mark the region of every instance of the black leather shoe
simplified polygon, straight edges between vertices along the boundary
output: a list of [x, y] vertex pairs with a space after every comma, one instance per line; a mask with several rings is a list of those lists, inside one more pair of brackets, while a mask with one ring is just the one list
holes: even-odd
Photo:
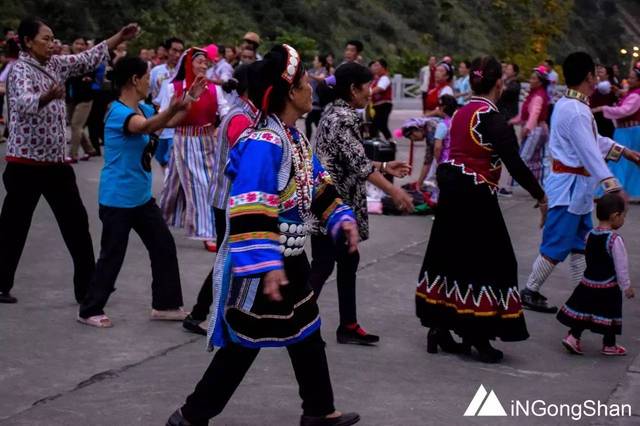
[[356, 413], [345, 413], [340, 416], [333, 418], [305, 416], [301, 416], [300, 422], [300, 426], [349, 426], [358, 423], [360, 420], [360, 415]]
[[557, 313], [558, 308], [554, 306], [550, 306], [548, 303], [547, 298], [538, 292], [526, 288], [520, 291], [520, 295], [522, 304], [525, 308], [535, 311], [545, 313]]
[[338, 343], [345, 344], [349, 344], [372, 345], [379, 342], [380, 338], [379, 336], [368, 333], [358, 325], [353, 329], [348, 329], [347, 327], [340, 325], [336, 331], [336, 335]]
[[18, 299], [14, 297], [8, 292], [4, 292], [0, 293], [0, 303], [13, 304], [17, 303]]
[[189, 314], [182, 322], [183, 328], [190, 332], [201, 335], [206, 336], [208, 332], [200, 326], [201, 321], [195, 319]]

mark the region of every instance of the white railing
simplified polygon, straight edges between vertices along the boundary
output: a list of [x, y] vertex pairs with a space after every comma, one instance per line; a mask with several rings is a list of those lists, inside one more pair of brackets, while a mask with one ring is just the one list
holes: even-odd
[[[420, 84], [418, 80], [414, 78], [405, 78], [399, 74], [395, 74], [392, 79], [392, 85], [394, 101], [400, 101], [408, 99], [419, 99], [421, 95]], [[522, 82], [521, 85], [522, 91], [521, 89], [520, 99], [522, 103], [529, 90], [529, 86], [528, 82]], [[561, 97], [566, 91], [566, 86], [562, 86], [558, 85], [556, 89], [555, 100]]]

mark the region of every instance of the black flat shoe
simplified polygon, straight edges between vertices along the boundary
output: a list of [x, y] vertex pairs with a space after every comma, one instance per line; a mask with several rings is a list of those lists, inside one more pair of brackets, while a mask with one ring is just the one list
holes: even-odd
[[548, 303], [547, 298], [538, 292], [526, 288], [520, 291], [521, 302], [524, 308], [535, 311], [545, 313], [556, 313], [559, 309], [555, 306], [550, 306]]
[[427, 353], [438, 353], [438, 346], [445, 352], [455, 354], [470, 354], [471, 349], [469, 344], [459, 343], [454, 340], [449, 330], [444, 330], [436, 328], [430, 328], [427, 338]]
[[206, 336], [208, 331], [204, 329], [200, 326], [201, 321], [195, 319], [189, 314], [183, 321], [182, 325], [184, 329], [195, 334]]
[[496, 363], [502, 360], [504, 356], [503, 352], [491, 346], [489, 340], [481, 340], [479, 341], [474, 341], [469, 343], [478, 350], [478, 359], [483, 362], [488, 363]]
[[345, 413], [340, 416], [333, 418], [305, 416], [301, 416], [300, 422], [300, 426], [349, 426], [358, 423], [360, 420], [360, 415], [356, 413]]
[[342, 325], [338, 327], [336, 333], [337, 341], [341, 344], [349, 344], [372, 345], [379, 342], [380, 338], [379, 336], [367, 333], [363, 328], [358, 325], [353, 329], [349, 329]]
[[0, 303], [13, 304], [17, 303], [18, 299], [14, 297], [8, 292], [4, 292], [0, 293]]
[[192, 423], [186, 420], [178, 408], [171, 416], [168, 420], [165, 426], [207, 426], [209, 422], [196, 423]]

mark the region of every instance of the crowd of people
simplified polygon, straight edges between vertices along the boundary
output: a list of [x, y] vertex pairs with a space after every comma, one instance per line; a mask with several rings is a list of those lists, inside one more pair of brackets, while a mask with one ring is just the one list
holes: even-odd
[[[499, 362], [505, 354], [491, 345], [491, 340], [520, 341], [529, 337], [523, 308], [556, 314], [569, 331], [562, 343], [570, 353], [581, 354], [580, 337], [586, 329], [603, 335], [603, 355], [627, 354], [615, 337], [621, 333], [622, 296], [634, 297], [624, 243], [616, 231], [624, 224], [629, 198], [639, 194], [640, 63], [633, 65], [626, 82], [616, 81], [612, 70], [596, 65], [588, 53], [574, 52], [561, 64], [568, 91], [557, 100], [558, 76], [549, 60], [531, 70], [528, 94], [520, 107], [519, 66], [487, 56], [458, 62], [457, 69], [451, 57], [432, 58], [420, 72], [423, 112], [392, 133], [388, 124], [393, 98], [388, 64], [382, 57], [363, 65], [364, 43], [352, 39], [345, 44], [344, 61], [334, 66], [334, 55], [317, 55], [308, 71], [295, 47], [277, 44], [261, 57], [259, 34], [247, 32], [239, 48], [219, 45], [189, 46], [178, 37], [169, 37], [162, 46], [127, 55], [127, 45], [141, 30], [133, 23], [98, 44], [79, 36], [66, 48], [42, 19], [23, 19], [16, 34], [8, 34], [6, 45], [14, 49], [2, 86], [7, 98], [8, 136], [4, 181], [6, 192], [0, 216], [0, 303], [18, 303], [13, 293], [14, 278], [38, 200], [43, 195], [53, 211], [74, 263], [74, 296], [79, 306], [77, 322], [101, 329], [115, 326], [105, 309], [123, 263], [131, 229], [139, 235], [151, 258], [152, 320], [180, 321], [189, 332], [206, 335], [210, 350], [218, 348], [208, 368], [184, 403], [167, 421], [168, 426], [204, 425], [223, 410], [262, 347], [287, 347], [303, 402], [300, 424], [347, 426], [359, 422], [359, 414], [336, 411], [316, 300], [336, 265], [340, 323], [335, 336], [340, 344], [375, 345], [381, 338], [362, 328], [357, 317], [356, 286], [360, 244], [369, 238], [367, 184], [386, 192], [401, 212], [414, 211], [413, 197], [384, 176], [407, 177], [412, 171], [407, 161], [374, 161], [365, 156], [365, 136], [427, 141], [425, 160], [416, 186], [434, 178], [435, 217], [415, 294], [416, 314], [427, 333], [427, 352], [474, 353], [483, 362]], [[525, 287], [519, 289], [516, 258], [498, 201], [498, 194], [508, 195], [512, 178], [533, 197], [541, 214], [542, 244]], [[177, 227], [217, 256], [190, 312], [185, 312], [175, 243], [169, 227]], [[95, 261], [88, 218], [71, 164], [101, 154], [104, 158], [98, 190], [99, 215], [102, 225], [99, 259]], [[574, 293], [558, 312], [539, 291], [556, 265], [569, 257]], [[161, 165], [165, 180], [157, 203], [152, 193], [152, 159]], [[592, 226], [593, 199], [597, 195], [598, 228]], [[304, 252], [310, 238], [311, 263]], [[296, 124], [304, 118], [304, 133]]]

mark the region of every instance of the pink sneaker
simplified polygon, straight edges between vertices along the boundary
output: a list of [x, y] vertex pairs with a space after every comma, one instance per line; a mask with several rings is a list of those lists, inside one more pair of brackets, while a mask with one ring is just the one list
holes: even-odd
[[617, 345], [613, 346], [603, 346], [601, 353], [604, 355], [609, 356], [625, 356], [627, 353], [626, 349], [622, 346], [620, 345]]
[[567, 349], [567, 351], [573, 354], [579, 355], [583, 355], [583, 353], [581, 347], [580, 340], [576, 338], [572, 335], [568, 334], [562, 341], [563, 346]]

